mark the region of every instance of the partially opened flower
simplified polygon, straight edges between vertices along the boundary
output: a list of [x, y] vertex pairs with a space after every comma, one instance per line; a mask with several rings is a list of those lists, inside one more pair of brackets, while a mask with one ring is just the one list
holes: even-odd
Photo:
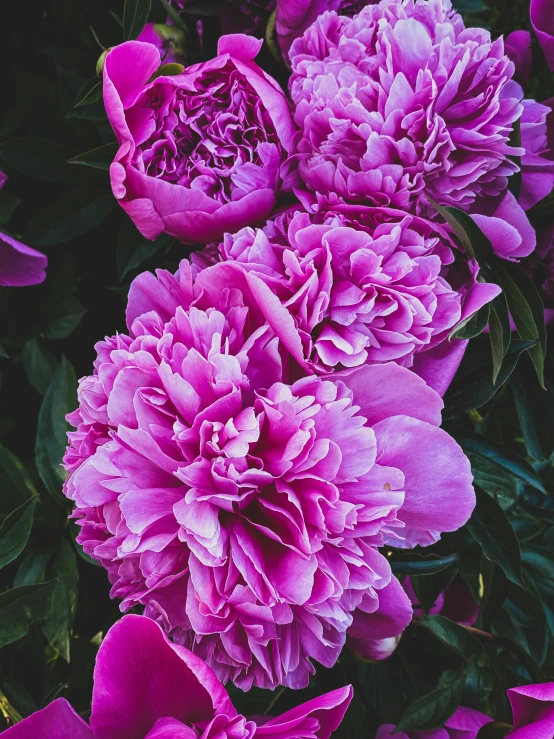
[[290, 84], [295, 120], [302, 132], [297, 151], [298, 168], [307, 190], [305, 202], [315, 193], [329, 199], [396, 207], [420, 214], [433, 214], [428, 198], [443, 204], [468, 209], [481, 197], [501, 195], [518, 166], [513, 158], [525, 152], [509, 143], [515, 123], [522, 113], [518, 86], [512, 79], [515, 67], [505, 54], [502, 38], [492, 41], [488, 31], [465, 27], [462, 18], [452, 10], [450, 0], [385, 0], [365, 8], [353, 19], [324, 12], [290, 49], [293, 73]]
[[[477, 282], [478, 266], [458, 254], [458, 263], [454, 264], [454, 245], [447, 233], [437, 225], [395, 209], [337, 206], [331, 210], [312, 214], [299, 210], [292, 210], [270, 221], [261, 229], [245, 229], [235, 234], [227, 234], [219, 249], [222, 260], [234, 260], [267, 284], [294, 318], [312, 371], [323, 372], [335, 368], [384, 363], [393, 360], [406, 367], [413, 367], [416, 355], [421, 357], [417, 369], [433, 361], [433, 355], [423, 358], [424, 354], [445, 342], [454, 327], [499, 293], [498, 286]], [[448, 346], [455, 353], [457, 340]], [[444, 365], [444, 354], [438, 361]]]
[[514, 79], [525, 88], [530, 80], [532, 67], [531, 32], [523, 30], [518, 30], [509, 34], [505, 39], [505, 51], [508, 57], [513, 61], [515, 69], [514, 75]]
[[321, 696], [259, 726], [256, 722], [237, 713], [226, 691], [210, 668], [200, 659], [187, 650], [168, 641], [159, 626], [145, 617], [129, 615], [114, 625], [107, 634], [98, 652], [95, 669], [90, 725], [80, 718], [64, 699], [59, 699], [4, 732], [6, 739], [127, 739], [251, 739], [261, 737], [285, 739], [293, 736], [304, 739], [328, 739], [341, 722], [352, 696], [352, 688], [346, 687]]
[[104, 68], [104, 103], [120, 147], [110, 170], [113, 194], [144, 236], [152, 240], [165, 231], [184, 243], [206, 243], [244, 226], [260, 222], [268, 216], [285, 185], [283, 163], [291, 147], [294, 128], [287, 100], [279, 85], [253, 62], [262, 42], [241, 34], [222, 37], [219, 42], [219, 54], [214, 60], [189, 67], [179, 75], [157, 74], [161, 63], [159, 48], [139, 41], [127, 42], [110, 50]]
[[78, 410], [68, 418], [77, 427], [64, 460], [70, 473], [65, 488], [81, 530], [78, 539], [87, 553], [104, 565], [124, 610], [140, 603], [178, 641], [205, 659], [222, 680], [232, 679], [240, 687], [307, 686], [314, 659], [328, 667], [336, 662], [349, 630], [356, 639], [385, 638], [399, 634], [411, 620], [411, 604], [378, 547], [428, 545], [466, 522], [475, 504], [470, 467], [459, 446], [439, 427], [442, 401], [418, 376], [394, 364], [345, 370], [325, 379], [301, 375], [301, 342], [292, 317], [264, 281], [233, 263], [220, 263], [194, 275], [185, 260], [176, 274], [141, 275], [131, 286], [127, 316], [129, 332], [98, 343], [94, 374], [80, 381]]

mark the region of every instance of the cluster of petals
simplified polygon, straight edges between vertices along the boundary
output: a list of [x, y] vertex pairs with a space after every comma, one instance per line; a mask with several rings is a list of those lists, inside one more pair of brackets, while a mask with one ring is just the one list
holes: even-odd
[[[508, 739], [551, 739], [554, 734], [554, 682], [535, 684], [512, 688], [507, 691], [513, 714], [513, 728], [504, 736]], [[388, 724], [382, 725], [377, 732], [376, 739], [441, 739], [477, 739], [481, 728], [494, 720], [477, 710], [460, 706], [441, 728], [424, 731], [396, 731], [394, 725]]]
[[189, 651], [168, 641], [158, 625], [143, 616], [127, 615], [112, 627], [101, 644], [96, 660], [90, 723], [85, 722], [64, 698], [59, 698], [4, 732], [6, 739], [262, 739], [328, 739], [341, 722], [352, 696], [352, 689], [348, 687], [333, 691], [299, 706], [278, 717], [266, 717], [251, 719], [237, 713], [227, 692], [209, 667]]
[[110, 170], [113, 194], [144, 236], [153, 240], [164, 231], [185, 243], [207, 243], [243, 226], [261, 221], [269, 215], [286, 185], [284, 162], [291, 148], [294, 129], [288, 102], [282, 88], [253, 61], [263, 43], [244, 34], [223, 36], [219, 42], [219, 55], [210, 61], [191, 66], [178, 75], [161, 69], [160, 49], [151, 44], [131, 40], [108, 52], [104, 68], [104, 100], [107, 114], [118, 141], [119, 149]]
[[[440, 428], [442, 399], [415, 374], [393, 363], [342, 370], [327, 377], [301, 376], [290, 351], [301, 344], [291, 315], [279, 316], [280, 301], [257, 276], [228, 261], [198, 271], [184, 260], [175, 276], [163, 271], [139, 276], [131, 287], [127, 312], [128, 332], [99, 342], [94, 374], [80, 381], [78, 410], [68, 418], [75, 427], [64, 462], [70, 474], [64, 492], [75, 504], [73, 515], [81, 528], [78, 538], [86, 553], [104, 565], [124, 611], [140, 603], [178, 641], [206, 660], [222, 680], [232, 679], [239, 687], [307, 686], [315, 661], [330, 667], [336, 661], [348, 635], [357, 640], [388, 638], [400, 634], [411, 620], [412, 606], [379, 547], [428, 545], [467, 522], [475, 502], [469, 463], [457, 443]], [[281, 322], [288, 328], [281, 339], [274, 329]]]
[[522, 111], [518, 85], [512, 81], [514, 66], [504, 52], [503, 39], [493, 40], [485, 29], [465, 28], [462, 18], [453, 11], [449, 0], [385, 0], [367, 7], [352, 19], [326, 12], [292, 45], [290, 55], [293, 72], [290, 87], [295, 108], [295, 119], [302, 132], [298, 148], [299, 172], [309, 190], [327, 196], [332, 193], [347, 201], [370, 201], [377, 205], [390, 205], [423, 213], [430, 211], [429, 198], [446, 205], [468, 208], [481, 196], [497, 196], [507, 188], [508, 177], [519, 169], [513, 158], [525, 152], [509, 143], [513, 128]]
[[311, 371], [323, 373], [333, 369], [394, 361], [403, 366], [412, 367], [417, 356], [416, 369], [434, 361], [434, 354], [424, 355], [440, 345], [454, 327], [498, 294], [498, 286], [477, 282], [478, 265], [461, 258], [454, 264], [453, 244], [446, 232], [437, 225], [424, 219], [389, 208], [338, 205], [333, 209], [312, 214], [293, 209], [267, 222], [262, 229], [246, 228], [236, 234], [227, 234], [219, 247], [219, 258], [238, 263], [265, 283], [294, 318]]

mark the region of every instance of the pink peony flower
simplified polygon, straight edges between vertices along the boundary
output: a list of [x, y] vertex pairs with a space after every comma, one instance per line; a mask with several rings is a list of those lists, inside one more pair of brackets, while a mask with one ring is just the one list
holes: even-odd
[[48, 261], [46, 256], [5, 233], [0, 232], [0, 286], [26, 286], [39, 284], [45, 280]]
[[256, 722], [237, 713], [225, 689], [207, 665], [187, 650], [169, 642], [157, 625], [145, 617], [128, 614], [111, 628], [99, 649], [96, 661], [90, 726], [79, 716], [65, 699], [61, 697], [4, 732], [6, 739], [152, 739], [249, 739], [256, 737], [282, 739], [293, 736], [308, 739], [328, 739], [341, 722], [352, 696], [352, 689], [348, 687], [333, 691], [297, 707], [258, 726]]
[[280, 48], [286, 63], [289, 64], [289, 53], [292, 42], [301, 36], [310, 25], [322, 14], [326, 11], [336, 11], [339, 15], [352, 16], [359, 12], [364, 7], [369, 4], [375, 4], [376, 0], [293, 0], [276, 0], [276, 30]]
[[459, 706], [451, 718], [445, 723], [444, 727], [435, 730], [421, 731], [413, 731], [393, 733], [395, 729], [394, 725], [388, 724], [380, 726], [375, 739], [476, 739], [480, 730], [485, 724], [489, 723], [493, 720], [481, 712], [472, 709]]
[[154, 45], [133, 41], [115, 47], [107, 56], [104, 71], [104, 98], [107, 114], [121, 146], [110, 169], [113, 194], [144, 236], [153, 240], [164, 231], [185, 243], [205, 243], [222, 237], [223, 233], [262, 221], [270, 214], [281, 191], [285, 188], [283, 163], [291, 146], [294, 128], [286, 98], [280, 87], [253, 62], [262, 42], [245, 35], [223, 36], [219, 42], [219, 56], [208, 62], [192, 66], [179, 75], [154, 77], [161, 63], [159, 50]]
[[545, 55], [550, 69], [554, 71], [554, 0], [531, 0], [530, 5], [530, 15], [533, 28]]
[[521, 119], [521, 144], [526, 149], [521, 161], [522, 179], [521, 192], [517, 202], [527, 211], [552, 192], [554, 185], [554, 136], [549, 128], [554, 125], [554, 114], [549, 100], [542, 104], [532, 100], [523, 100], [523, 113]]
[[[313, 214], [292, 210], [270, 221], [261, 229], [244, 229], [236, 234], [227, 234], [220, 246], [220, 259], [236, 261], [267, 284], [294, 318], [311, 371], [319, 373], [335, 368], [384, 363], [393, 360], [406, 367], [413, 367], [415, 356], [441, 345], [454, 327], [499, 293], [497, 286], [477, 282], [478, 266], [460, 259], [460, 264], [454, 265], [453, 245], [447, 233], [435, 224], [393, 209], [338, 206], [334, 210]], [[451, 378], [445, 375], [439, 383], [443, 392]], [[450, 345], [455, 352], [457, 341]]]
[[515, 121], [521, 116], [520, 87], [511, 80], [515, 68], [504, 52], [503, 39], [492, 41], [487, 30], [465, 27], [462, 18], [452, 10], [450, 0], [382, 0], [376, 5], [368, 6], [352, 19], [325, 12], [291, 47], [292, 74], [290, 88], [295, 107], [295, 120], [302, 132], [297, 149], [298, 170], [309, 192], [303, 195], [305, 202], [316, 201], [315, 193], [326, 199], [396, 207], [420, 214], [435, 214], [428, 201], [429, 197], [442, 204], [468, 209], [482, 197], [497, 196], [506, 190], [509, 177], [519, 170], [512, 157], [525, 153], [509, 143]]
[[326, 379], [310, 376], [294, 381], [292, 355], [301, 345], [291, 316], [263, 281], [232, 263], [219, 263], [196, 274], [185, 260], [175, 276], [163, 271], [139, 276], [131, 287], [127, 312], [128, 333], [98, 343], [94, 374], [80, 381], [78, 410], [68, 418], [76, 427], [64, 460], [70, 474], [64, 489], [81, 529], [78, 539], [86, 552], [108, 569], [113, 597], [121, 598], [123, 611], [139, 603], [178, 641], [206, 660], [222, 680], [232, 679], [239, 687], [307, 686], [314, 659], [328, 667], [337, 660], [348, 631], [357, 639], [397, 636], [411, 620], [411, 604], [378, 547], [428, 545], [466, 522], [475, 504], [470, 467], [460, 448], [439, 426], [442, 401], [418, 376], [394, 364], [345, 370]]

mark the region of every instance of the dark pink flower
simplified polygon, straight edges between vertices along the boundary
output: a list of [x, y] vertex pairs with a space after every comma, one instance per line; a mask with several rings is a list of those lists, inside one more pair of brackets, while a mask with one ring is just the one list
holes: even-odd
[[462, 17], [453, 11], [450, 0], [382, 0], [379, 4], [366, 7], [352, 19], [329, 12], [322, 14], [291, 47], [292, 74], [290, 87], [295, 109], [295, 120], [302, 132], [296, 155], [300, 175], [306, 186], [305, 201], [322, 198], [401, 208], [420, 214], [435, 215], [428, 199], [471, 211], [479, 198], [499, 196], [507, 189], [508, 178], [519, 170], [512, 158], [525, 153], [509, 143], [515, 123], [522, 114], [521, 89], [512, 79], [515, 67], [504, 52], [503, 39], [492, 40], [487, 30], [465, 27]]
[[[428, 612], [432, 615], [442, 615], [464, 626], [473, 626], [479, 614], [479, 607], [468, 588], [464, 584], [458, 583], [453, 583], [448, 586], [437, 598], [436, 602]], [[414, 615], [422, 616], [422, 611], [418, 604], [418, 599], [413, 589], [410, 578], [406, 578], [402, 584], [414, 607]]]
[[272, 739], [290, 739], [294, 736], [304, 739], [328, 739], [341, 722], [352, 696], [352, 689], [347, 687], [325, 694], [259, 726], [256, 721], [238, 714], [225, 689], [207, 665], [189, 651], [168, 641], [159, 627], [151, 620], [140, 616], [128, 615], [111, 628], [100, 647], [96, 661], [90, 725], [80, 718], [64, 699], [59, 699], [4, 732], [6, 739], [250, 739], [257, 737]]
[[458, 445], [439, 426], [442, 401], [419, 377], [394, 363], [335, 372], [329, 379], [290, 376], [303, 363], [301, 342], [293, 318], [265, 282], [230, 261], [195, 272], [185, 260], [175, 276], [163, 271], [139, 276], [131, 287], [127, 312], [128, 332], [98, 343], [94, 374], [80, 381], [78, 410], [68, 418], [76, 426], [64, 461], [70, 474], [65, 487], [81, 530], [77, 541], [109, 571], [113, 597], [121, 598], [124, 610], [140, 603], [176, 639], [206, 660], [223, 680], [232, 679], [239, 687], [305, 686], [314, 670], [312, 659], [329, 666], [336, 662], [349, 631], [356, 640], [397, 636], [411, 620], [411, 604], [378, 547], [428, 545], [466, 522], [475, 504], [469, 464]]
[[511, 59], [515, 66], [514, 79], [525, 88], [530, 80], [532, 68], [531, 33], [529, 31], [520, 30], [510, 33], [505, 39], [505, 51], [507, 56]]
[[285, 186], [283, 162], [291, 148], [294, 129], [287, 100], [279, 85], [253, 62], [262, 42], [245, 35], [223, 36], [219, 42], [219, 56], [208, 62], [189, 67], [180, 75], [154, 77], [161, 63], [159, 48], [133, 40], [116, 47], [107, 55], [104, 71], [104, 98], [107, 114], [121, 146], [110, 169], [113, 193], [145, 237], [153, 239], [165, 231], [184, 243], [205, 243], [222, 237], [223, 233], [262, 221], [269, 215]]
[[509, 689], [508, 694], [512, 706], [513, 716], [513, 730], [507, 735], [507, 739], [551, 739], [554, 735], [554, 682], [530, 685]]
[[546, 57], [550, 69], [554, 71], [554, 0], [531, 0], [530, 5], [530, 15], [533, 28]]
[[[220, 248], [220, 259], [236, 261], [267, 285], [293, 317], [302, 342], [304, 355], [312, 370], [319, 373], [335, 368], [384, 363], [393, 360], [406, 367], [413, 367], [415, 358], [444, 343], [454, 327], [499, 293], [497, 286], [477, 282], [478, 265], [470, 264], [459, 254], [459, 264], [454, 264], [453, 244], [447, 233], [436, 224], [394, 209], [338, 206], [331, 210], [312, 214], [299, 210], [292, 210], [270, 221], [261, 229], [245, 229], [233, 235], [227, 234]], [[444, 391], [445, 378], [431, 384]], [[455, 353], [457, 341], [447, 346]]]

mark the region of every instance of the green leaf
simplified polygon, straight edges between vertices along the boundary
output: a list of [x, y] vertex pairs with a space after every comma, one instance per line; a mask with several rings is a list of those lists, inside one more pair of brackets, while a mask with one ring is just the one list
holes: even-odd
[[419, 621], [419, 625], [425, 628], [429, 631], [447, 646], [456, 652], [467, 661], [474, 655], [480, 654], [483, 650], [478, 639], [466, 629], [462, 626], [441, 615], [433, 615]]
[[479, 408], [492, 399], [516, 368], [519, 355], [533, 346], [535, 342], [512, 341], [506, 355], [505, 360], [499, 373], [495, 384], [492, 379], [493, 367], [489, 341], [484, 337], [486, 342], [484, 346], [478, 339], [470, 344], [473, 353], [468, 350], [453, 381], [444, 396], [445, 408], [443, 415], [444, 420], [448, 420], [457, 416], [468, 410]]
[[541, 389], [535, 379], [534, 371], [528, 362], [521, 361], [511, 383], [511, 387], [519, 421], [528, 455], [538, 460], [544, 460], [548, 458], [554, 448], [554, 387], [545, 379], [546, 392]]
[[458, 553], [443, 557], [439, 557], [433, 554], [418, 558], [412, 553], [409, 554], [396, 556], [390, 561], [392, 571], [397, 575], [430, 575], [441, 571], [450, 566], [458, 560]]
[[483, 726], [478, 733], [476, 739], [502, 739], [514, 728], [510, 725], [502, 722], [491, 721]]
[[48, 339], [57, 340], [65, 338], [72, 334], [79, 324], [82, 318], [88, 311], [75, 296], [70, 294], [65, 296], [60, 296], [52, 295], [41, 304], [42, 311], [39, 317], [40, 324], [42, 331], [42, 335]]
[[117, 202], [111, 193], [92, 191], [88, 188], [66, 191], [59, 199], [46, 209], [39, 212], [29, 224], [25, 233], [25, 242], [33, 246], [42, 247], [65, 243], [77, 238], [100, 225], [103, 221], [117, 206]]
[[503, 570], [510, 581], [518, 585], [522, 585], [522, 567], [520, 547], [517, 537], [510, 523], [500, 505], [490, 496], [476, 487], [477, 502], [475, 510], [466, 526], [488, 559], [498, 564]]
[[116, 260], [120, 281], [129, 273], [140, 268], [144, 262], [155, 255], [170, 242], [170, 237], [166, 234], [162, 234], [154, 241], [144, 238], [136, 228], [130, 219], [123, 219], [116, 250]]
[[489, 332], [492, 356], [493, 384], [495, 384], [501, 369], [502, 365], [510, 344], [511, 334], [509, 315], [506, 298], [503, 292], [490, 303]]
[[447, 671], [442, 677], [438, 687], [430, 693], [415, 700], [404, 712], [394, 732], [416, 730], [428, 730], [440, 728], [454, 713], [459, 706], [465, 681], [466, 669], [465, 665], [458, 672]]
[[54, 582], [48, 582], [14, 588], [0, 594], [0, 648], [19, 640], [27, 634], [31, 625], [43, 621], [50, 610], [51, 600], [55, 584]]
[[541, 299], [531, 279], [526, 276], [523, 270], [505, 261], [502, 265], [498, 259], [493, 269], [500, 282], [507, 300], [508, 306], [521, 339], [526, 340], [539, 339], [538, 344], [531, 347], [528, 351], [541, 385], [544, 388], [544, 359], [546, 352], [546, 328], [544, 318], [544, 307]]
[[13, 213], [21, 202], [19, 199], [4, 191], [0, 191], [0, 225], [4, 225], [8, 223]]
[[115, 142], [98, 147], [87, 152], [76, 156], [69, 160], [69, 164], [77, 164], [105, 171], [108, 171], [120, 146]]
[[21, 462], [10, 452], [4, 447], [0, 445], [0, 515], [5, 516], [9, 515], [12, 511], [30, 498], [36, 497], [37, 493], [34, 486]]
[[151, 10], [151, 0], [125, 0], [123, 15], [123, 35], [125, 41], [136, 39], [144, 28]]
[[490, 304], [486, 304], [480, 308], [477, 312], [467, 318], [452, 331], [449, 336], [449, 340], [454, 339], [471, 339], [481, 334], [489, 322]]
[[25, 342], [22, 348], [22, 354], [24, 367], [30, 384], [39, 394], [44, 395], [47, 389], [54, 371], [57, 365], [57, 361], [55, 357], [49, 349], [41, 343], [39, 339], [35, 337]]
[[60, 543], [60, 547], [48, 570], [48, 576], [56, 580], [51, 602], [51, 608], [42, 626], [42, 630], [52, 647], [65, 661], [69, 663], [72, 632], [77, 606], [78, 574], [76, 556], [71, 545], [63, 538]]
[[28, 549], [18, 567], [13, 584], [15, 588], [17, 586], [30, 585], [46, 581], [46, 571], [49, 561], [52, 556], [52, 549], [42, 549], [38, 550], [32, 549]]
[[454, 437], [465, 451], [488, 459], [501, 470], [538, 490], [546, 495], [547, 493], [536, 471], [527, 461], [501, 443], [477, 434], [455, 432]]
[[66, 478], [66, 474], [61, 465], [67, 442], [66, 432], [71, 428], [65, 419], [66, 415], [75, 408], [77, 403], [76, 394], [77, 384], [74, 369], [64, 356], [60, 365], [54, 373], [50, 384], [43, 400], [39, 414], [37, 435], [35, 449], [35, 458], [38, 471], [46, 487], [52, 495], [56, 497], [60, 496], [62, 485]]
[[71, 117], [74, 112], [78, 109], [98, 102], [102, 100], [102, 82], [95, 77], [85, 83], [77, 95], [74, 101], [68, 117]]
[[0, 527], [0, 569], [15, 560], [21, 553], [25, 547], [29, 538], [32, 526], [34, 511], [39, 496], [33, 496], [13, 511], [5, 518]]
[[11, 139], [0, 144], [0, 162], [8, 168], [16, 171], [21, 174], [54, 183], [73, 184], [83, 183], [83, 174], [79, 171], [73, 169], [67, 165], [68, 151], [56, 141], [38, 138], [23, 137]]
[[410, 582], [424, 616], [426, 616], [433, 607], [441, 593], [450, 585], [459, 571], [458, 562], [454, 563], [438, 572], [431, 575], [424, 574], [420, 575], [411, 575]]

